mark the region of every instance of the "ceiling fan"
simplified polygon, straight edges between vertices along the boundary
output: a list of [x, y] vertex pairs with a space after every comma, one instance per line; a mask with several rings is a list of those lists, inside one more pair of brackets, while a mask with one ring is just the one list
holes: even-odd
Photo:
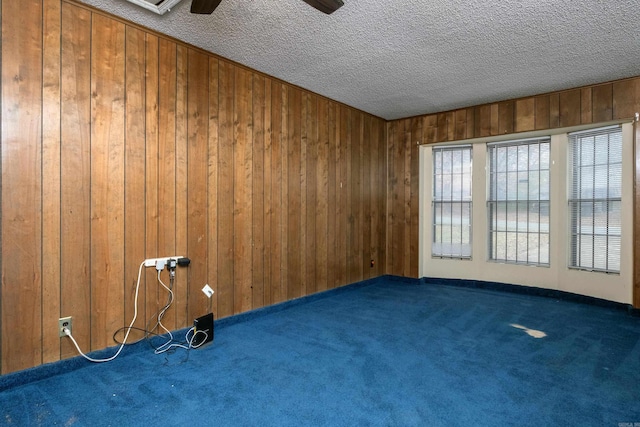
[[[326, 14], [331, 14], [344, 5], [343, 0], [303, 0], [308, 4], [318, 10]], [[191, 13], [202, 14], [212, 14], [214, 10], [218, 7], [222, 0], [192, 0], [191, 9]]]

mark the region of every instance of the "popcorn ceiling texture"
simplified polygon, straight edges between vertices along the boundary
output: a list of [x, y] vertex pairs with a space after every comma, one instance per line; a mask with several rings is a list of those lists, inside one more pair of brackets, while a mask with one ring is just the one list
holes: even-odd
[[640, 4], [636, 1], [592, 0], [391, 0], [344, 0], [346, 5], [331, 15], [325, 15], [300, 0], [224, 0], [212, 15], [194, 15], [189, 12], [191, 0], [184, 0], [162, 17], [123, 0], [78, 0], [93, 6], [317, 93], [386, 119], [394, 119], [448, 110], [640, 75]]

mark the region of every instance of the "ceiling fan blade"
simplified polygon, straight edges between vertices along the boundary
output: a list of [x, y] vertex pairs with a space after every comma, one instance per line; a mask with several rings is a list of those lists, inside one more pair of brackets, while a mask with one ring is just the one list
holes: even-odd
[[303, 0], [308, 4], [320, 11], [326, 14], [331, 14], [344, 5], [343, 0]]
[[221, 2], [221, 0], [192, 0], [190, 12], [192, 13], [199, 14], [211, 14], [218, 6]]

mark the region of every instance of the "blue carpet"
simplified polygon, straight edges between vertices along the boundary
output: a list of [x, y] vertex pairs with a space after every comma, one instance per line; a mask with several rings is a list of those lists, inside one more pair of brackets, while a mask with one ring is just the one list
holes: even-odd
[[[486, 426], [613, 426], [640, 423], [640, 319], [619, 310], [551, 298], [385, 277], [292, 303], [216, 323], [215, 343], [202, 349], [157, 356], [144, 347], [124, 349], [123, 355], [111, 363], [97, 364], [75, 360], [54, 365], [72, 367], [67, 372], [7, 387], [0, 394], [1, 424], [16, 426], [136, 426], [149, 425], [234, 426]], [[14, 383], [18, 377], [34, 379], [33, 374], [19, 373], [9, 377]]]

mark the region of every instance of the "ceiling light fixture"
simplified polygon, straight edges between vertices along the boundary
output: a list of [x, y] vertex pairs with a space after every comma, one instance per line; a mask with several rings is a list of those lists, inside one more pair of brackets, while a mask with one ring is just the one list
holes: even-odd
[[157, 14], [162, 15], [169, 10], [174, 6], [182, 0], [162, 0], [157, 3], [153, 3], [149, 1], [143, 0], [126, 0], [129, 2], [151, 11]]

